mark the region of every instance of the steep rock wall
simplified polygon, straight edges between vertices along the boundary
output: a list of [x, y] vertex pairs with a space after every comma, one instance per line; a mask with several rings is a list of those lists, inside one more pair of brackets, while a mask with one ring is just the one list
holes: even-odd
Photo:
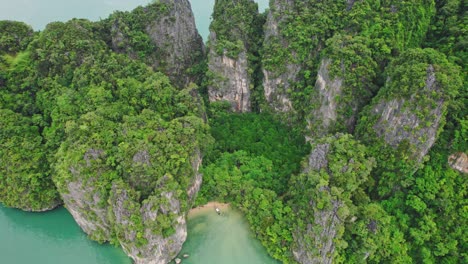
[[[266, 101], [267, 101], [271, 108], [277, 112], [288, 112], [293, 110], [292, 102], [288, 91], [293, 83], [297, 81], [299, 77], [298, 75], [301, 69], [300, 64], [296, 63], [292, 60], [284, 61], [284, 65], [274, 65], [275, 67], [263, 67], [262, 71], [264, 76], [263, 84]], [[286, 50], [290, 43], [284, 37], [280, 29], [280, 24], [284, 22], [287, 18], [287, 13], [293, 9], [294, 5], [294, 1], [290, 0], [285, 1], [275, 0], [270, 3], [270, 9], [269, 9], [265, 26], [265, 37], [264, 42], [266, 54], [268, 57], [268, 52], [275, 52], [268, 47], [272, 46]], [[280, 70], [274, 69], [277, 67], [282, 69]]]
[[[251, 108], [250, 96], [251, 96], [250, 88], [253, 84], [250, 76], [248, 72], [248, 67], [247, 54], [244, 48], [237, 56], [237, 58], [232, 58], [228, 56], [227, 51], [223, 51], [223, 55], [218, 55], [213, 47], [208, 54], [209, 64], [208, 63], [209, 70], [212, 74], [212, 78], [210, 86], [208, 88], [209, 98], [211, 102], [222, 101], [228, 101], [231, 105], [231, 109], [236, 112], [250, 112]], [[216, 45], [216, 33], [212, 32], [210, 35], [210, 43], [214, 48]]]
[[[208, 78], [209, 80], [208, 91], [210, 102], [223, 101], [230, 103], [232, 111], [239, 112], [250, 112], [252, 109], [253, 102], [252, 94], [254, 89], [257, 85], [255, 78], [258, 74], [259, 68], [259, 51], [261, 44], [263, 32], [263, 25], [264, 21], [262, 17], [258, 12], [258, 5], [252, 0], [221, 0], [215, 2], [213, 16], [213, 20], [210, 26], [210, 33], [208, 45], [209, 49], [208, 58]], [[225, 18], [231, 20], [227, 23]]]
[[113, 49], [118, 52], [127, 53], [130, 57], [141, 60], [152, 66], [156, 70], [161, 71], [170, 77], [171, 81], [180, 88], [186, 87], [191, 82], [199, 82], [198, 75], [191, 70], [199, 64], [200, 64], [204, 57], [205, 50], [203, 41], [196, 28], [194, 17], [189, 0], [162, 0], [143, 7], [139, 7], [130, 13], [118, 12], [114, 13], [108, 20], [110, 34], [111, 36], [110, 44]]
[[337, 257], [345, 248], [342, 241], [345, 230], [345, 224], [352, 224], [356, 219], [355, 213], [349, 209], [355, 207], [353, 196], [367, 179], [374, 165], [374, 159], [366, 155], [367, 149], [347, 134], [335, 134], [337, 135], [321, 138], [313, 147], [302, 173], [291, 178], [291, 207], [294, 213], [292, 231], [294, 241], [291, 250], [296, 261], [303, 264], [335, 263]]

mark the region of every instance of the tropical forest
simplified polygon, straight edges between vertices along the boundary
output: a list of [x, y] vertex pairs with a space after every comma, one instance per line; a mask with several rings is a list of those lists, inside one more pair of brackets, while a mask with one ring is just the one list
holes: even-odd
[[99, 21], [75, 18], [66, 22], [52, 22], [39, 32], [22, 21], [0, 20], [0, 203], [4, 206], [37, 213], [64, 206], [90, 240], [119, 246], [136, 264], [168, 264], [178, 255], [187, 237], [187, 214], [191, 209], [214, 201], [231, 205], [244, 216], [252, 233], [271, 257], [283, 263], [319, 264], [346, 263], [468, 263], [468, 0], [270, 0], [268, 8], [262, 13], [254, 0], [215, 0], [207, 41], [199, 35], [189, 0], [157, 0], [130, 11], [117, 11]]

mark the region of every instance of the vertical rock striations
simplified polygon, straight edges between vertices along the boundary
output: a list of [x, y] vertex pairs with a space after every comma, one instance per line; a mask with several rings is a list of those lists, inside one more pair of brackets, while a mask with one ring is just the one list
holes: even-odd
[[252, 0], [220, 0], [215, 2], [212, 22], [210, 28], [208, 62], [209, 73], [208, 74], [209, 80], [208, 93], [211, 102], [222, 101], [226, 101], [231, 105], [231, 109], [236, 112], [250, 112], [252, 108], [252, 94], [253, 90], [257, 84], [255, 78], [258, 70], [259, 62], [258, 54], [261, 41], [263, 20], [258, 11], [258, 5]]
[[288, 115], [288, 119], [304, 119], [304, 114], [310, 110], [310, 102], [315, 79], [313, 78], [320, 62], [318, 56], [320, 52], [324, 47], [325, 40], [332, 35], [332, 30], [340, 27], [340, 17], [336, 14], [341, 14], [345, 7], [345, 1], [304, 1], [276, 0], [270, 2], [270, 7], [265, 28], [265, 36], [262, 62], [264, 79], [263, 84], [266, 100], [270, 108], [276, 112], [289, 113], [294, 115]]
[[339, 253], [346, 247], [343, 243], [343, 236], [345, 229], [345, 223], [349, 223], [355, 220], [354, 204], [353, 197], [362, 184], [366, 182], [374, 163], [373, 159], [367, 156], [365, 147], [357, 142], [350, 135], [338, 134], [337, 135], [324, 138], [317, 143], [309, 156], [308, 163], [302, 174], [292, 177], [290, 193], [293, 201], [292, 207], [295, 215], [293, 222], [293, 236], [294, 240], [292, 250], [295, 260], [303, 264], [313, 264], [334, 263]]
[[265, 27], [265, 31], [264, 50], [265, 54], [263, 60], [263, 73], [264, 77], [263, 84], [266, 101], [273, 110], [279, 112], [288, 112], [293, 110], [293, 106], [288, 91], [293, 84], [298, 80], [301, 68], [299, 64], [293, 60], [288, 60], [277, 55], [288, 56], [284, 53], [288, 52], [289, 42], [284, 35], [283, 37], [281, 25], [289, 19], [288, 13], [292, 11], [294, 6], [294, 1], [289, 0], [285, 1], [276, 0], [270, 2], [270, 8], [268, 12]]
[[[193, 117], [185, 117], [166, 123], [153, 112], [146, 110], [139, 116], [127, 117], [124, 123], [119, 126], [93, 113], [85, 115], [78, 122], [69, 125], [86, 135], [106, 133], [109, 137], [102, 138], [96, 142], [82, 137], [78, 141], [74, 134], [69, 136], [60, 149], [58, 155], [59, 160], [56, 169], [59, 174], [54, 178], [66, 206], [82, 229], [93, 239], [101, 242], [110, 241], [120, 244], [126, 253], [138, 264], [157, 264], [168, 263], [181, 249], [187, 235], [185, 217], [192, 204], [201, 183], [201, 176], [198, 170], [202, 160], [200, 148], [205, 131], [204, 124], [200, 119]], [[90, 132], [82, 130], [90, 128]]]
[[317, 75], [314, 92], [310, 102], [312, 107], [311, 113], [307, 114], [308, 130], [307, 137], [314, 138], [319, 138], [329, 133], [342, 132], [353, 133], [358, 114], [362, 109], [364, 105], [368, 103], [377, 89], [374, 83], [378, 67], [372, 56], [372, 51], [368, 46], [365, 38], [357, 36], [337, 34], [326, 42], [327, 46], [322, 53], [322, 60]]
[[459, 74], [459, 69], [447, 61], [444, 55], [432, 49], [409, 49], [391, 63], [387, 71], [387, 81], [384, 87], [363, 112], [357, 128], [357, 134], [361, 140], [367, 143], [376, 151], [379, 164], [377, 172], [379, 176], [379, 187], [381, 195], [389, 195], [404, 185], [403, 179], [396, 179], [396, 175], [411, 174], [415, 172], [434, 143], [445, 123], [445, 118], [448, 104], [453, 100], [462, 84]]
[[127, 53], [130, 57], [144, 61], [155, 69], [168, 75], [173, 83], [182, 88], [186, 86], [191, 82], [196, 83], [200, 81], [195, 69], [202, 61], [204, 57], [204, 46], [203, 41], [196, 28], [193, 14], [189, 0], [161, 0], [144, 7], [139, 7], [131, 12], [116, 12], [106, 21], [111, 37], [109, 41], [112, 48], [118, 52]]

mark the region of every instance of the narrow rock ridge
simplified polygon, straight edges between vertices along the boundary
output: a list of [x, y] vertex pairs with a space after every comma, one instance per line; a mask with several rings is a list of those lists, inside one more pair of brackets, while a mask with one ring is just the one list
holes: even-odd
[[[252, 91], [257, 85], [255, 77], [260, 70], [258, 58], [263, 34], [263, 27], [264, 20], [258, 11], [258, 5], [252, 0], [220, 0], [215, 2], [213, 17], [210, 27], [210, 34], [208, 44], [209, 49], [208, 56], [208, 66], [209, 70], [208, 75], [209, 82], [208, 89], [209, 98], [211, 102], [222, 101], [228, 102], [231, 106], [231, 110], [235, 112], [250, 112], [252, 109]], [[226, 18], [229, 18], [230, 22], [226, 23]]]
[[[298, 231], [293, 234], [295, 240], [298, 246], [293, 251], [294, 258], [301, 264], [329, 264], [333, 263], [333, 258], [335, 250], [334, 238], [337, 236], [338, 228], [344, 222], [338, 218], [337, 212], [342, 205], [342, 202], [332, 199], [331, 201], [332, 207], [327, 210], [317, 210], [314, 214], [314, 225], [308, 224], [305, 231]], [[327, 192], [327, 195], [331, 196], [329, 189], [323, 188], [320, 192]], [[316, 207], [315, 203], [311, 201], [311, 207]], [[314, 248], [316, 250], [310, 251], [306, 249]], [[310, 238], [312, 238], [312, 243], [309, 243]], [[318, 232], [317, 226], [321, 227]], [[316, 246], [320, 244], [320, 248]]]

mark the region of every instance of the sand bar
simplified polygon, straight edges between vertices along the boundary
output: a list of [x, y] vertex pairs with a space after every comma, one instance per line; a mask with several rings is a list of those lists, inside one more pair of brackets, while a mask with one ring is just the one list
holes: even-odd
[[190, 210], [188, 214], [188, 217], [192, 217], [197, 215], [201, 213], [204, 213], [208, 211], [213, 211], [214, 214], [216, 212], [215, 209], [218, 208], [222, 211], [221, 212], [225, 211], [229, 209], [230, 209], [230, 204], [222, 203], [214, 201], [212, 201], [202, 206], [196, 207]]

